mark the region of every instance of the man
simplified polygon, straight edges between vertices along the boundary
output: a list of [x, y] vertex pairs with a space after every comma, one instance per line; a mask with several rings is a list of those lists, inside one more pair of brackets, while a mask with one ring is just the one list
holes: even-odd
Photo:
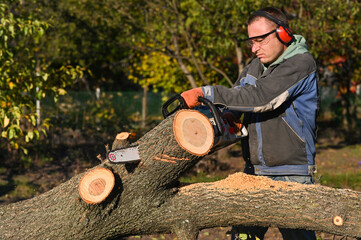
[[[224, 117], [231, 118], [239, 117], [240, 113], [245, 113], [243, 122], [248, 129], [249, 137], [242, 144], [247, 173], [266, 176], [276, 180], [297, 182], [305, 184], [313, 184], [312, 174], [315, 168], [314, 164], [316, 131], [316, 117], [318, 109], [318, 84], [316, 72], [317, 66], [312, 56], [308, 51], [305, 39], [299, 35], [293, 35], [289, 28], [286, 16], [278, 9], [271, 7], [267, 7], [253, 13], [248, 19], [248, 37], [247, 41], [256, 57], [250, 64], [246, 66], [232, 89], [221, 86], [207, 86], [186, 91], [181, 94], [190, 108], [199, 105], [197, 98], [203, 96], [215, 103], [226, 105], [230, 111], [226, 113]], [[284, 239], [316, 239], [314, 231], [280, 229]], [[252, 228], [254, 235], [262, 240], [268, 228]]]

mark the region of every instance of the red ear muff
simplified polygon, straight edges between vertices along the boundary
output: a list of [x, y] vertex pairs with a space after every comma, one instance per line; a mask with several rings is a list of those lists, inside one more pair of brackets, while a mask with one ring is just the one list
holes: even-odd
[[277, 29], [276, 34], [277, 38], [284, 44], [287, 44], [291, 42], [293, 38], [293, 35], [291, 31], [288, 27], [279, 26]]
[[258, 10], [251, 15], [256, 16], [261, 16], [266, 18], [272, 21], [278, 25], [276, 33], [276, 35], [280, 42], [286, 45], [290, 43], [292, 41], [293, 37], [293, 35], [290, 29], [287, 24], [286, 24], [279, 19], [275, 17], [267, 12], [260, 10]]

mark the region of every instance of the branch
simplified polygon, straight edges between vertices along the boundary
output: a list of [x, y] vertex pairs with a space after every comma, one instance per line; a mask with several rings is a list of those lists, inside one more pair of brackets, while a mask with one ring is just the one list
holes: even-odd
[[[220, 69], [214, 66], [210, 61], [206, 60], [200, 52], [191, 35], [188, 35], [188, 36], [190, 39], [189, 40], [187, 39], [196, 51], [200, 57], [202, 61], [201, 64], [205, 64], [209, 66], [214, 70], [222, 75], [227, 81], [232, 88], [233, 84], [233, 83], [226, 73]], [[208, 84], [209, 86], [209, 83], [205, 83]]]
[[194, 55], [192, 46], [191, 42], [189, 38], [189, 35], [185, 28], [184, 23], [183, 26], [184, 34], [189, 51], [191, 55], [191, 60], [195, 66], [198, 73], [202, 80], [205, 85], [210, 85], [210, 84], [207, 80], [202, 71]]
[[181, 69], [186, 76], [192, 87], [192, 88], [196, 88], [198, 87], [195, 80], [193, 76], [190, 72], [180, 56], [179, 52], [179, 47], [178, 43], [177, 36], [173, 35], [173, 41], [175, 49], [175, 55], [178, 63]]
[[273, 227], [314, 230], [344, 236], [360, 238], [361, 234], [361, 200], [361, 193], [349, 190], [331, 188], [318, 185], [306, 185], [294, 183], [274, 181], [266, 177], [257, 177], [240, 173], [236, 173], [223, 180], [213, 183], [205, 183], [189, 185], [180, 189], [178, 194], [172, 199], [172, 204], [176, 211], [184, 211], [183, 217], [196, 224], [199, 229], [210, 228], [218, 226], [236, 226], [234, 225]]
[[231, 87], [233, 87], [233, 83], [229, 77], [228, 77], [226, 73], [212, 64], [213, 63], [207, 62], [208, 65], [214, 70], [222, 75], [227, 81]]

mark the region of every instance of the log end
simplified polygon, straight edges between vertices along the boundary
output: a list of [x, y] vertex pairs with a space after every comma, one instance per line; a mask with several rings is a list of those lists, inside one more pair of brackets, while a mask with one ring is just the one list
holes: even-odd
[[334, 216], [333, 219], [333, 224], [337, 226], [342, 226], [344, 222], [343, 218], [340, 216]]
[[207, 154], [213, 146], [214, 140], [214, 130], [212, 125], [209, 119], [203, 114], [198, 111], [194, 110], [187, 110], [179, 110], [175, 116], [173, 122], [173, 132], [176, 140], [181, 147], [185, 150], [194, 155], [199, 156], [203, 156]]
[[112, 145], [112, 150], [120, 148], [123, 148], [129, 146], [128, 137], [129, 139], [130, 133], [128, 132], [120, 132], [122, 133], [118, 133], [115, 138]]
[[87, 173], [82, 177], [80, 181], [78, 190], [81, 197], [86, 203], [90, 204], [94, 204], [99, 203], [105, 200], [106, 198], [111, 192], [114, 186], [115, 180], [114, 175], [109, 169], [103, 168], [97, 168]]
[[131, 135], [130, 134], [129, 132], [120, 132], [122, 133], [118, 133], [116, 137], [117, 140], [124, 140], [129, 139], [127, 138]]

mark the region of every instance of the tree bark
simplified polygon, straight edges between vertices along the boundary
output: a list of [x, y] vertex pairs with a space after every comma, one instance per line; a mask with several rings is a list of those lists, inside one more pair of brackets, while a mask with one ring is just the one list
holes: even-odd
[[223, 180], [212, 183], [201, 183], [184, 186], [179, 186], [177, 179], [202, 158], [191, 154], [179, 147], [172, 133], [172, 124], [174, 115], [172, 115], [142, 137], [138, 142], [141, 161], [135, 164], [113, 164], [107, 161], [94, 168], [106, 168], [114, 172], [115, 182], [113, 190], [103, 202], [96, 204], [87, 204], [79, 196], [78, 183], [85, 173], [79, 174], [68, 181], [45, 193], [31, 199], [0, 207], [0, 239], [115, 239], [124, 236], [160, 233], [176, 233], [179, 239], [196, 239], [199, 230], [218, 226], [251, 225], [309, 229], [338, 235], [361, 238], [361, 192], [331, 188], [318, 185], [303, 185], [295, 183], [276, 182], [265, 177], [259, 177], [236, 173]]

